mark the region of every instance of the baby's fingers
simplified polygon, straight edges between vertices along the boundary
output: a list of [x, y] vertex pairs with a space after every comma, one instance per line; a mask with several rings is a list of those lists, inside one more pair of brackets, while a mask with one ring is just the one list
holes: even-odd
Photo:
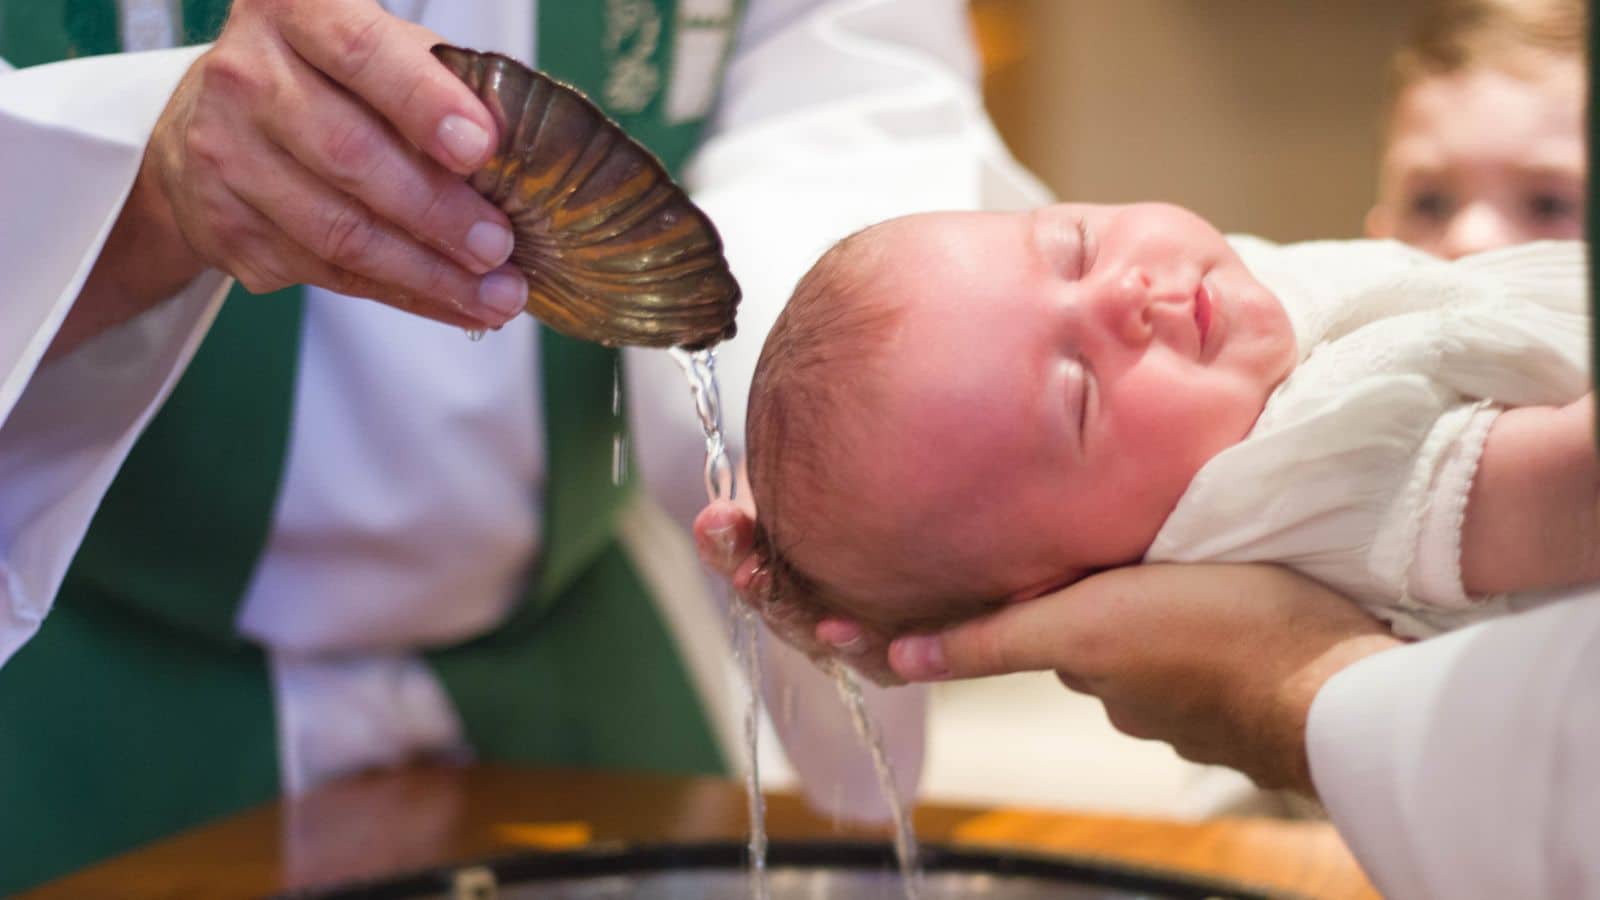
[[885, 637], [854, 620], [829, 616], [818, 621], [813, 632], [814, 639], [833, 655], [880, 686], [893, 686], [907, 683], [891, 667], [887, 656], [888, 642]]

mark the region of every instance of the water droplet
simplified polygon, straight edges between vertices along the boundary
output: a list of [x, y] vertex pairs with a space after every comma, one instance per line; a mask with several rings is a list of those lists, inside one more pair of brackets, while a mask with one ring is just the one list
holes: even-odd
[[627, 442], [626, 437], [621, 431], [614, 433], [613, 438], [612, 483], [617, 486], [624, 484], [627, 478]]
[[485, 337], [486, 329], [476, 328], [463, 329], [468, 339], [473, 342], [479, 342]]
[[613, 374], [613, 381], [612, 404], [611, 410], [613, 417], [619, 416], [621, 409], [622, 387], [620, 368], [620, 358], [614, 361]]

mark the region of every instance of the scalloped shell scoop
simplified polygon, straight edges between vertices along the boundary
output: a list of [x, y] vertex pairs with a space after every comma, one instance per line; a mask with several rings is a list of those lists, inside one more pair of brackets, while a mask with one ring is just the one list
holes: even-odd
[[505, 56], [440, 44], [431, 51], [479, 96], [496, 120], [501, 141], [493, 158], [469, 179], [472, 186], [502, 209], [512, 221], [516, 244], [510, 259], [528, 278], [528, 312], [563, 334], [600, 344], [703, 348], [733, 336], [740, 290], [723, 256], [721, 240], [709, 219], [673, 181], [660, 162], [578, 91]]

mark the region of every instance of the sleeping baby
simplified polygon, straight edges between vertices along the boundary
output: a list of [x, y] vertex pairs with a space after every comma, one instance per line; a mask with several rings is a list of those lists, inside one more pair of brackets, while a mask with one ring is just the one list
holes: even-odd
[[836, 244], [801, 281], [763, 349], [751, 393], [747, 429], [749, 480], [759, 515], [756, 546], [776, 600], [803, 598], [831, 617], [858, 621], [888, 636], [933, 629], [1056, 589], [1101, 569], [1142, 561], [1270, 561], [1290, 566], [1349, 595], [1404, 636], [1421, 636], [1505, 609], [1510, 593], [1599, 578], [1591, 399], [1588, 392], [1584, 254], [1581, 243], [1539, 243], [1447, 262], [1390, 242], [1326, 242], [1281, 246], [1250, 238], [1226, 238], [1192, 212], [1162, 204], [1103, 206], [1064, 204], [1025, 213], [934, 213], [887, 221]]

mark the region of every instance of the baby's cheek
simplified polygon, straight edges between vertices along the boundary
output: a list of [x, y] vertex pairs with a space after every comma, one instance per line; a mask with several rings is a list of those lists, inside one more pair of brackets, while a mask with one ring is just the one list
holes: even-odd
[[1116, 496], [1107, 500], [1106, 508], [1117, 510], [1116, 523], [1120, 528], [1120, 552], [1139, 558], [1180, 499], [1197, 472], [1216, 451], [1210, 432], [1216, 423], [1204, 416], [1193, 416], [1181, 411], [1149, 421], [1125, 438], [1118, 473], [1106, 483], [1117, 485]]
[[1218, 427], [1217, 417], [1227, 413], [1194, 388], [1193, 373], [1176, 372], [1169, 378], [1146, 377], [1129, 385], [1133, 389], [1116, 398], [1114, 411], [1119, 452], [1139, 460], [1145, 478], [1159, 480], [1170, 471], [1185, 468], [1213, 442], [1212, 434]]

